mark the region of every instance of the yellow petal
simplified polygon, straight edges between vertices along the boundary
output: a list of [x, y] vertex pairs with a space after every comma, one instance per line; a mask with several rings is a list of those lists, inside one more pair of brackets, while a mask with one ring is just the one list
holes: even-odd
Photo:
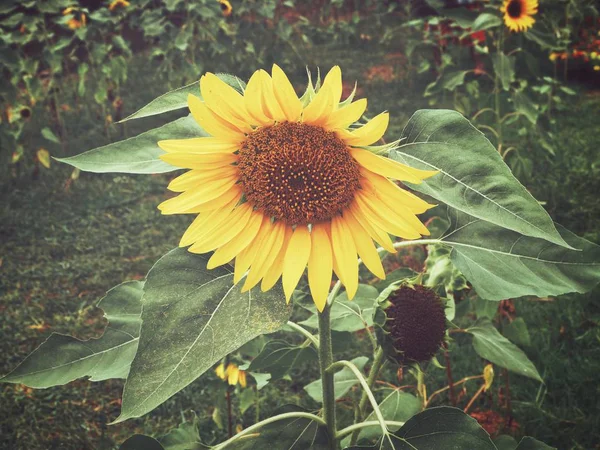
[[308, 278], [309, 286], [313, 300], [319, 312], [322, 312], [326, 304], [331, 283], [333, 264], [333, 260], [331, 244], [327, 230], [328, 224], [313, 224], [311, 235], [311, 251], [308, 263]]
[[281, 221], [274, 224], [273, 229], [258, 252], [258, 253], [254, 261], [252, 262], [250, 270], [243, 287], [242, 292], [252, 289], [264, 276], [276, 258], [280, 251], [284, 241], [285, 229], [285, 224]]
[[286, 117], [277, 100], [275, 97], [272, 79], [266, 71], [261, 70], [262, 78], [262, 89], [263, 107], [268, 113], [267, 115], [276, 121], [281, 122], [286, 120]]
[[189, 248], [189, 252], [201, 254], [212, 251], [228, 242], [240, 233], [248, 222], [252, 212], [252, 208], [246, 203], [236, 208], [226, 217], [221, 221], [212, 223], [210, 229], [195, 241], [193, 245]]
[[313, 125], [321, 125], [325, 123], [329, 116], [333, 108], [333, 99], [331, 91], [325, 89], [321, 89], [303, 111], [302, 122]]
[[283, 271], [283, 265], [285, 256], [293, 231], [293, 229], [289, 226], [285, 226], [284, 240], [278, 255], [269, 268], [263, 278], [261, 284], [261, 289], [264, 293], [273, 287], [281, 276]]
[[370, 221], [362, 212], [355, 201], [343, 214], [351, 214], [361, 225], [368, 233], [372, 239], [389, 252], [392, 253], [396, 253], [393, 243], [388, 234], [388, 233]]
[[230, 190], [223, 194], [221, 196], [207, 202], [198, 205], [190, 209], [185, 211], [185, 213], [200, 213], [209, 211], [217, 209], [223, 207], [223, 206], [233, 202], [234, 205], [238, 203], [242, 195], [242, 191], [240, 185], [236, 183]]
[[342, 80], [342, 76], [340, 67], [336, 65], [329, 71], [325, 78], [321, 89], [325, 89], [330, 91], [332, 95], [333, 103], [333, 109], [337, 109], [338, 104], [341, 99], [343, 89]]
[[349, 145], [354, 146], [364, 146], [372, 144], [382, 138], [389, 124], [389, 113], [384, 112], [371, 119], [368, 123], [357, 129], [351, 132], [341, 131], [340, 137]]
[[191, 114], [199, 125], [206, 131], [213, 136], [228, 140], [237, 141], [241, 141], [244, 137], [243, 133], [233, 125], [227, 122], [208, 108], [199, 98], [189, 93], [188, 98], [188, 104]]
[[285, 255], [282, 280], [286, 301], [289, 302], [294, 291], [306, 267], [311, 251], [311, 238], [307, 227], [298, 225], [292, 235]]
[[356, 248], [353, 237], [344, 219], [340, 216], [336, 216], [332, 219], [331, 226], [333, 255], [335, 260], [340, 279], [346, 288], [348, 298], [352, 299], [356, 293], [358, 286], [358, 264]]
[[330, 114], [325, 126], [325, 128], [329, 130], [336, 129], [343, 129], [360, 119], [367, 106], [367, 99], [360, 99], [355, 102], [350, 104], [335, 111]]
[[294, 89], [288, 78], [281, 68], [275, 64], [272, 66], [272, 79], [275, 97], [279, 104], [287, 120], [291, 122], [298, 121], [302, 112], [302, 104], [298, 98]]
[[239, 150], [240, 146], [239, 142], [225, 140], [221, 138], [209, 137], [199, 137], [199, 138], [165, 140], [163, 140], [157, 143], [160, 148], [167, 152], [180, 152], [197, 154], [200, 153], [232, 153]]
[[437, 171], [427, 171], [416, 169], [400, 163], [388, 158], [377, 155], [367, 150], [355, 148], [351, 148], [350, 152], [353, 157], [360, 165], [373, 172], [386, 177], [417, 184], [421, 183], [421, 181], [438, 173]]
[[239, 127], [242, 126], [244, 130], [250, 130], [250, 117], [247, 113], [243, 96], [233, 88], [212, 73], [206, 73], [200, 80], [200, 87], [202, 96], [207, 106], [212, 110], [216, 112], [226, 121], [236, 120], [232, 123]]
[[382, 265], [380, 257], [372, 240], [369, 235], [353, 216], [345, 213], [344, 215], [344, 219], [352, 235], [358, 254], [367, 268], [376, 276], [381, 279], [385, 279], [385, 271]]
[[422, 236], [416, 231], [403, 222], [399, 223], [389, 219], [386, 214], [375, 208], [371, 204], [365, 200], [366, 196], [358, 195], [355, 196], [355, 200], [360, 209], [363, 214], [369, 221], [385, 231], [396, 236], [406, 239], [417, 239]]
[[243, 251], [239, 253], [235, 260], [234, 277], [234, 283], [237, 284], [245, 274], [254, 260], [258, 251], [272, 232], [273, 228], [270, 217], [264, 215], [260, 227], [256, 236], [248, 246]]
[[231, 240], [221, 247], [216, 250], [207, 263], [207, 267], [209, 270], [224, 264], [232, 260], [252, 242], [258, 233], [263, 219], [262, 214], [253, 212], [250, 217], [248, 222], [244, 229]]
[[212, 163], [201, 157], [207, 155], [194, 155], [186, 153], [166, 153], [159, 156], [160, 159], [172, 165], [186, 169], [196, 169], [211, 170], [220, 168], [224, 168], [238, 161], [239, 157], [235, 154], [211, 154]]
[[230, 213], [236, 205], [230, 202], [227, 206], [219, 209], [198, 215], [186, 230], [181, 239], [179, 245], [181, 247], [186, 247], [194, 243], [198, 238], [202, 236], [213, 227], [213, 224], [222, 222]]
[[203, 170], [197, 169], [188, 171], [172, 180], [168, 185], [168, 189], [174, 192], [183, 192], [190, 189], [195, 188], [207, 182], [234, 176], [237, 174], [237, 167], [233, 166], [228, 166], [210, 170]]
[[249, 114], [252, 118], [255, 125], [269, 125], [273, 123], [273, 120], [267, 116], [263, 107], [262, 90], [263, 83], [262, 82], [262, 75], [260, 70], [256, 70], [249, 80], [244, 93], [244, 103]]
[[435, 206], [428, 203], [407, 190], [401, 188], [385, 177], [374, 173], [361, 167], [361, 175], [371, 183], [374, 189], [381, 198], [385, 197], [390, 199], [390, 201], [396, 203], [398, 207], [406, 207], [416, 214], [420, 214]]
[[237, 181], [237, 177], [231, 177], [220, 180], [211, 182], [193, 190], [189, 190], [175, 197], [165, 201], [157, 207], [163, 214], [172, 214], [185, 212], [201, 204], [217, 198], [227, 192]]

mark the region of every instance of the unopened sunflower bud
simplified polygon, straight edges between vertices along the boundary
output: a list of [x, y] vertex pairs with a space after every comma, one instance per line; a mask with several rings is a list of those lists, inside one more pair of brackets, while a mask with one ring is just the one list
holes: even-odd
[[420, 285], [411, 286], [403, 285], [391, 293], [377, 314], [374, 321], [380, 325], [377, 335], [381, 345], [389, 358], [402, 365], [412, 362], [423, 362], [428, 361], [433, 357], [444, 341], [447, 328], [443, 302], [433, 290]]

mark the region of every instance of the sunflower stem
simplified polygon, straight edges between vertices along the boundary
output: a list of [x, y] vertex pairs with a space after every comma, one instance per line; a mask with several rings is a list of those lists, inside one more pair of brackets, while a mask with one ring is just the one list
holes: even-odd
[[318, 314], [319, 336], [319, 358], [322, 386], [323, 408], [323, 418], [327, 426], [330, 439], [331, 450], [336, 450], [338, 447], [336, 437], [336, 420], [334, 382], [333, 373], [326, 370], [333, 364], [333, 359], [330, 318], [330, 311], [331, 305], [327, 304], [321, 313]]
[[[367, 384], [370, 390], [372, 390], [377, 380], [379, 373], [385, 362], [385, 355], [382, 347], [379, 347], [375, 354], [373, 363], [367, 379]], [[358, 406], [357, 416], [355, 422], [361, 422], [364, 418], [368, 397], [368, 392], [364, 389]], [[350, 446], [356, 444], [360, 431], [360, 428], [353, 430], [350, 442]]]

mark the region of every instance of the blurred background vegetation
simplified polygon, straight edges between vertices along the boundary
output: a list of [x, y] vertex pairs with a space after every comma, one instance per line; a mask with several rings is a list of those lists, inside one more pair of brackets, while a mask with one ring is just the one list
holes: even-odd
[[[338, 63], [343, 69], [346, 95], [358, 84], [358, 96], [369, 98], [369, 114], [388, 109], [392, 117], [388, 138], [397, 137], [410, 115], [419, 108], [456, 108], [488, 135], [518, 177], [545, 206], [556, 221], [596, 243], [600, 243], [600, 160], [598, 156], [600, 101], [600, 24], [592, 0], [544, 0], [531, 33], [506, 36], [512, 40], [512, 74], [498, 101], [489, 56], [502, 25], [487, 17], [488, 23], [474, 22], [500, 2], [333, 0], [129, 0], [102, 1], [88, 0], [3, 0], [0, 5], [0, 69], [4, 78], [0, 90], [0, 323], [1, 374], [8, 372], [53, 331], [88, 338], [101, 334], [105, 323], [94, 305], [107, 289], [126, 279], [141, 279], [160, 256], [175, 246], [190, 217], [161, 217], [155, 206], [167, 196], [165, 187], [172, 175], [143, 176], [82, 174], [52, 160], [131, 136], [157, 124], [153, 118], [114, 124], [162, 93], [197, 80], [204, 71], [229, 72], [245, 78], [256, 69], [277, 62], [292, 76], [300, 93], [306, 81], [305, 68], [325, 70]], [[504, 303], [494, 317], [499, 327], [508, 316], [525, 318], [529, 341], [520, 343], [545, 379], [545, 386], [517, 376], [478, 400], [470, 412], [492, 433], [530, 435], [562, 449], [599, 448], [600, 314], [597, 290], [589, 294]], [[114, 380], [95, 385], [82, 380], [63, 387], [36, 391], [17, 385], [3, 385], [0, 389], [0, 449], [112, 449], [134, 432], [160, 433], [197, 414], [204, 443], [226, 436], [225, 384], [211, 372], [144, 418], [107, 426], [118, 415], [122, 381]], [[309, 363], [294, 370], [293, 376], [271, 383], [260, 392], [260, 412], [247, 400], [254, 387], [238, 387], [234, 396], [234, 424], [245, 425], [286, 403], [316, 406], [301, 388], [318, 374]], [[456, 379], [481, 372], [484, 363], [459, 338], [451, 344], [451, 360]], [[501, 123], [504, 139], [499, 141], [497, 124], [483, 110], [498, 106], [509, 116]], [[444, 370], [426, 382], [431, 392], [446, 385]], [[361, 334], [348, 338], [355, 349], [370, 345]], [[403, 255], [418, 271], [422, 266], [422, 254]], [[467, 299], [462, 300], [465, 315], [479, 315]], [[400, 384], [400, 374], [389, 372], [386, 378]], [[449, 404], [442, 394], [437, 404]]]

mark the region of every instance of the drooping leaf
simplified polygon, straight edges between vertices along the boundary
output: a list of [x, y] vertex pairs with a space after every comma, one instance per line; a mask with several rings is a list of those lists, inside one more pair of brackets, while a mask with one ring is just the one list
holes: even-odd
[[[199, 450], [210, 448], [200, 442], [199, 431], [199, 422], [195, 413], [192, 422], [184, 422], [177, 428], [172, 430], [165, 435], [159, 438], [159, 442], [163, 446], [165, 450]], [[249, 392], [253, 392], [250, 389]]]
[[471, 283], [481, 298], [489, 300], [499, 300], [530, 295], [541, 297], [572, 292], [584, 293], [592, 289], [600, 280], [600, 247], [573, 234], [559, 225], [556, 226], [566, 242], [577, 250], [571, 250], [551, 243], [545, 240], [528, 237], [450, 209], [451, 228], [442, 240], [453, 247], [451, 255], [452, 261]]
[[[354, 374], [349, 368], [345, 367], [334, 374], [335, 398], [337, 400], [341, 398], [355, 385], [359, 383], [359, 381]], [[304, 390], [317, 402], [322, 403], [323, 398], [322, 395], [322, 382], [320, 379], [312, 382], [304, 387]], [[360, 370], [362, 371], [368, 360], [367, 357], [362, 356], [353, 359], [351, 362]]]
[[427, 86], [426, 90], [424, 94], [426, 97], [437, 94], [441, 92], [445, 89], [451, 91], [455, 90], [459, 86], [464, 84], [464, 80], [466, 75], [470, 71], [456, 71], [452, 72], [444, 73], [439, 79]]
[[[195, 95], [201, 98], [199, 83], [200, 82], [196, 81], [187, 85], [168, 92], [158, 97], [134, 113], [117, 123], [120, 123], [135, 119], [152, 116], [187, 107], [187, 98], [189, 94]], [[239, 92], [243, 92], [245, 88], [245, 83], [240, 79], [234, 75], [222, 73], [218, 73], [217, 76]]]
[[21, 383], [34, 388], [44, 388], [66, 384], [78, 378], [87, 377], [92, 381], [98, 381], [114, 378], [125, 378], [137, 350], [141, 320], [141, 302], [143, 281], [128, 281], [108, 291], [105, 297], [98, 302], [98, 307], [104, 310], [104, 315], [108, 321], [104, 334], [99, 338], [82, 341], [71, 336], [54, 333], [9, 374], [1, 378], [1, 382]]
[[522, 317], [518, 317], [504, 327], [503, 331], [503, 335], [509, 339], [509, 340], [517, 345], [527, 347], [531, 345], [531, 340], [529, 332], [526, 323]]
[[[330, 450], [329, 437], [326, 428], [318, 423], [308, 418], [295, 417], [293, 418], [273, 422], [262, 427], [258, 431], [247, 436], [234, 441], [230, 444], [223, 446], [223, 450], [257, 450], [261, 449], [276, 450]], [[306, 411], [294, 405], [288, 405], [277, 410], [274, 415], [299, 411], [306, 412]]]
[[497, 52], [493, 54], [492, 59], [493, 67], [496, 74], [499, 78], [503, 89], [505, 90], [509, 90], [512, 82], [514, 81], [515, 71], [515, 60], [514, 56], [508, 56], [502, 52]]
[[118, 450], [165, 450], [163, 446], [155, 439], [149, 436], [139, 434], [135, 434], [122, 443]]
[[233, 275], [228, 268], [222, 267], [211, 270], [206, 270], [207, 256], [193, 254], [184, 249], [177, 248], [163, 256], [149, 272], [144, 289], [142, 320], [143, 324], [140, 335], [140, 344], [124, 389], [121, 414], [115, 423], [147, 413], [192, 382], [225, 356], [259, 335], [276, 331], [288, 320], [291, 310], [286, 304], [281, 287], [276, 287], [263, 294], [258, 288], [242, 294], [240, 285], [233, 285]]
[[59, 144], [60, 144], [60, 140], [59, 139], [53, 132], [50, 128], [46, 127], [44, 127], [41, 131], [42, 136], [46, 139], [54, 143]]
[[381, 450], [419, 450], [458, 449], [497, 450], [488, 433], [472, 418], [459, 409], [450, 407], [434, 407], [426, 410], [412, 417], [396, 432], [388, 436], [383, 436], [377, 444], [370, 446], [350, 446], [346, 450], [376, 449]]
[[516, 440], [512, 436], [506, 435], [500, 435], [492, 440], [496, 446], [498, 450], [515, 450], [518, 444]]
[[542, 381], [541, 377], [533, 364], [525, 354], [524, 352], [501, 335], [491, 322], [487, 319], [480, 319], [472, 326], [465, 331], [473, 335], [473, 346], [478, 355], [491, 362], [510, 371], [514, 372], [539, 381]]
[[[353, 299], [349, 301], [346, 292], [345, 292], [336, 297], [331, 309], [331, 329], [335, 331], [343, 331], [352, 332], [364, 329], [372, 326], [372, 317], [375, 306], [375, 301], [379, 294], [376, 288], [361, 283]], [[313, 328], [318, 328], [318, 317], [316, 307], [312, 304], [305, 306], [314, 314], [300, 324]]]
[[313, 346], [303, 346], [293, 345], [281, 340], [273, 340], [266, 343], [259, 355], [250, 363], [249, 370], [254, 371], [267, 372], [271, 374], [271, 379], [274, 380], [281, 378], [288, 372], [299, 364], [308, 364], [318, 360], [318, 356]]
[[502, 25], [502, 19], [497, 15], [489, 13], [482, 13], [473, 21], [470, 32], [480, 31], [490, 29]]
[[196, 137], [207, 136], [206, 132], [198, 125], [190, 115], [176, 120], [160, 127], [153, 129], [131, 138], [87, 151], [75, 156], [64, 158], [56, 158], [58, 161], [69, 164], [84, 171], [99, 173], [110, 173], [114, 172], [121, 173], [148, 174], [170, 172], [180, 169], [163, 161], [158, 157], [165, 152], [158, 147], [157, 142], [166, 139], [182, 139]]
[[440, 171], [440, 173], [426, 180], [422, 184], [410, 186], [415, 190], [431, 196], [444, 203], [473, 216], [528, 236], [538, 237], [563, 246], [568, 246], [557, 231], [548, 214], [512, 174], [494, 147], [482, 133], [471, 125], [469, 121], [455, 111], [443, 110], [419, 110], [412, 116], [403, 132], [404, 145], [390, 152], [390, 158], [417, 168]]
[[45, 168], [50, 169], [51, 163], [50, 155], [49, 151], [43, 148], [39, 148], [36, 154], [38, 160]]
[[533, 102], [524, 92], [520, 91], [515, 91], [512, 96], [513, 101], [516, 111], [521, 113], [528, 119], [530, 123], [535, 124], [537, 121], [539, 114], [537, 107]]

